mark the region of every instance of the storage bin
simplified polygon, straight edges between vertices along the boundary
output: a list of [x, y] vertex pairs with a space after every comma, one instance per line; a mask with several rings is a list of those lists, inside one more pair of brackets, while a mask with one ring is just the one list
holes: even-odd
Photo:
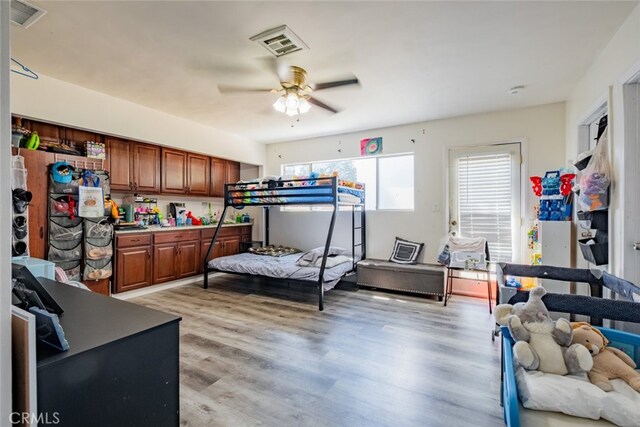
[[602, 211], [585, 212], [581, 211], [577, 212], [578, 219], [585, 222], [583, 228], [590, 229], [594, 229], [602, 231], [608, 231], [608, 210], [604, 210]]
[[26, 266], [28, 270], [32, 273], [34, 277], [43, 277], [48, 279], [55, 280], [55, 264], [51, 262], [44, 260], [35, 258], [27, 257], [12, 257], [12, 263]]
[[[594, 238], [580, 239], [579, 241], [579, 245], [584, 258], [589, 262], [596, 265], [604, 265], [608, 264], [608, 237], [606, 233], [597, 232]], [[590, 244], [586, 243], [593, 239], [596, 243]]]

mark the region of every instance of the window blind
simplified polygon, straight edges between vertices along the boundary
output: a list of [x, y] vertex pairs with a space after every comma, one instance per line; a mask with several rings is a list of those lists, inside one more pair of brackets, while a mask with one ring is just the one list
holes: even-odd
[[458, 159], [458, 207], [460, 236], [465, 237], [483, 237], [487, 239], [489, 249], [490, 259], [495, 262], [511, 262], [513, 258], [512, 225], [512, 162], [510, 153], [470, 156]]

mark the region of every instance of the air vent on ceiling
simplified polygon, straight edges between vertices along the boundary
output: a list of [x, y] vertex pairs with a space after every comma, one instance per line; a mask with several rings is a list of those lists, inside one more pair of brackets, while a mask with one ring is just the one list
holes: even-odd
[[270, 52], [277, 57], [301, 50], [308, 50], [309, 48], [292, 30], [285, 25], [283, 25], [263, 32], [250, 38], [250, 40], [255, 41], [264, 47]]
[[11, 21], [25, 28], [29, 27], [44, 15], [46, 11], [38, 7], [20, 0], [11, 0]]

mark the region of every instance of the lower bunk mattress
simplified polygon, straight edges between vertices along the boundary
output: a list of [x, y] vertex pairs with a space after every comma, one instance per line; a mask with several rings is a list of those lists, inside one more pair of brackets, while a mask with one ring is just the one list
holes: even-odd
[[[247, 253], [243, 253], [236, 255], [216, 258], [208, 262], [209, 268], [224, 272], [229, 272], [263, 276], [279, 279], [283, 279], [300, 280], [312, 282], [317, 282], [319, 278], [320, 268], [316, 267], [303, 267], [296, 264], [302, 253], [298, 253], [279, 257], [266, 256]], [[326, 290], [333, 288], [346, 273], [352, 271], [353, 267], [352, 260], [334, 266], [330, 268], [325, 268], [323, 287]]]

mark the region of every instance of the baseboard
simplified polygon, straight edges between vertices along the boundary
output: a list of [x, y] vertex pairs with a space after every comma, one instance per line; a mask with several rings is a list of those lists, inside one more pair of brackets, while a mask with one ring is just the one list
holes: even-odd
[[[147, 287], [110, 295], [114, 298], [122, 300], [126, 300], [174, 288], [196, 283], [202, 280], [202, 275], [199, 275], [190, 277]], [[215, 272], [217, 273], [209, 273], [209, 278], [213, 278], [224, 274], [226, 273]]]

